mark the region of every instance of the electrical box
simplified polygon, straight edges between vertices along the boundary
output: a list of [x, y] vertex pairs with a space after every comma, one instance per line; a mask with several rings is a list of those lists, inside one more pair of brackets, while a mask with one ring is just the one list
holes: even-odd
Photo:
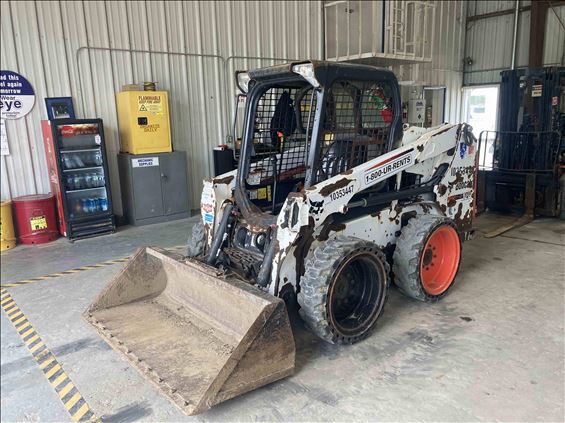
[[121, 152], [133, 154], [148, 154], [172, 151], [168, 98], [167, 91], [122, 91], [116, 94]]
[[413, 99], [409, 101], [408, 110], [408, 122], [411, 124], [421, 124], [425, 122], [426, 101], [423, 99]]

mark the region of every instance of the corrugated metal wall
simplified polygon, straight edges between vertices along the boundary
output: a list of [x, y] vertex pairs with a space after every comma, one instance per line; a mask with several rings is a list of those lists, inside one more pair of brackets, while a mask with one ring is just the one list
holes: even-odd
[[562, 25], [565, 23], [565, 5], [557, 7], [553, 7], [549, 12], [547, 17], [544, 47], [544, 63], [550, 65], [555, 65], [559, 64], [565, 67], [565, 30]]
[[[502, 16], [489, 17], [484, 19], [468, 22], [467, 27], [465, 51], [466, 56], [471, 58], [473, 63], [465, 68], [464, 85], [500, 83], [500, 71], [511, 67], [512, 47], [514, 28], [514, 15], [510, 13]], [[550, 9], [547, 16], [544, 49], [544, 65], [564, 64], [563, 53], [565, 49], [565, 31], [556, 17], [554, 12]], [[530, 10], [520, 12], [518, 32], [516, 67], [527, 66], [529, 53], [530, 19]], [[467, 16], [474, 16], [514, 9], [515, 1], [484, 1], [467, 1]], [[565, 22], [565, 6], [553, 6], [554, 11], [561, 17], [562, 22]], [[531, 1], [521, 0], [520, 7], [530, 6]]]
[[[0, 68], [19, 72], [29, 79], [36, 92], [36, 104], [29, 116], [19, 120], [6, 122], [11, 155], [1, 157], [1, 194], [3, 199], [28, 194], [49, 192], [49, 188], [39, 121], [46, 118], [43, 97], [73, 96], [77, 117], [101, 117], [104, 121], [114, 199], [120, 200], [116, 155], [119, 149], [114, 93], [120, 90], [122, 85], [150, 80], [158, 82], [158, 88], [169, 90], [174, 149], [187, 151], [191, 208], [198, 208], [201, 179], [212, 174], [211, 148], [224, 141], [229, 132], [235, 90], [232, 76], [235, 69], [264, 66], [290, 59], [322, 58], [322, 2], [285, 1], [206, 2], [154, 1], [2, 1]], [[115, 213], [121, 213], [121, 202], [116, 201]], [[131, 52], [131, 50], [152, 50], [160, 53]]]
[[[7, 122], [11, 155], [1, 157], [2, 198], [49, 191], [39, 120], [46, 118], [43, 98], [51, 96], [73, 96], [77, 117], [101, 117], [104, 121], [110, 161], [111, 180], [116, 202], [116, 213], [121, 213], [116, 155], [119, 149], [114, 93], [126, 84], [148, 80], [158, 81], [158, 87], [169, 90], [174, 149], [187, 151], [191, 207], [198, 207], [201, 179], [212, 174], [211, 148], [225, 140], [230, 131], [234, 91], [233, 70], [265, 66], [288, 59], [322, 58], [322, 2], [266, 2], [94, 1], [3, 1], [1, 18], [1, 68], [20, 72], [32, 82], [37, 93], [36, 107], [26, 118]], [[394, 66], [399, 79], [421, 85], [447, 85], [446, 120], [458, 122], [462, 79], [462, 67], [466, 2], [436, 1], [437, 17], [433, 40], [433, 58], [430, 64]]]

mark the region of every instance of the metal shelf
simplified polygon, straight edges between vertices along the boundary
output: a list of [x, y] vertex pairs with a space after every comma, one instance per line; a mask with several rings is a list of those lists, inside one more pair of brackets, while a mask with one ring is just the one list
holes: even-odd
[[95, 166], [91, 167], [83, 167], [67, 169], [64, 169], [63, 172], [78, 171], [85, 170], [98, 169], [103, 167], [101, 166]]
[[83, 149], [74, 149], [64, 150], [60, 150], [61, 153], [74, 153], [83, 152], [96, 151], [100, 150], [100, 147], [95, 147], [97, 148]]
[[98, 189], [102, 189], [105, 188], [105, 185], [98, 187], [93, 187], [81, 189], [75, 190], [66, 190], [66, 193], [73, 193], [86, 191]]

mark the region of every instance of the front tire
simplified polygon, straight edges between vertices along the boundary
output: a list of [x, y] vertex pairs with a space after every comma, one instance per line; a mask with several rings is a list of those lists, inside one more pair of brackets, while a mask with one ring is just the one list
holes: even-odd
[[419, 215], [409, 220], [406, 226], [402, 228], [401, 234], [398, 238], [393, 256], [393, 271], [395, 283], [404, 294], [419, 301], [434, 302], [445, 296], [453, 284], [460, 264], [461, 254], [461, 240], [455, 224], [452, 219], [443, 216], [427, 215]]
[[306, 271], [300, 282], [300, 291], [297, 297], [300, 308], [299, 313], [308, 328], [319, 337], [327, 342], [341, 344], [352, 344], [361, 340], [370, 334], [383, 310], [387, 293], [389, 268], [384, 253], [374, 244], [352, 237], [338, 236], [314, 250], [313, 254], [306, 259]]
[[192, 232], [191, 236], [188, 240], [187, 245], [187, 253], [188, 257], [197, 257], [203, 255], [205, 251], [206, 241], [206, 231], [202, 222], [198, 221], [192, 228]]

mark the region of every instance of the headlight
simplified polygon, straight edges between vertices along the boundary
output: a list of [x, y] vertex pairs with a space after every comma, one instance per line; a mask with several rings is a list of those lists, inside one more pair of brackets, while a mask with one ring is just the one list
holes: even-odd
[[248, 87], [250, 79], [250, 77], [248, 73], [244, 71], [236, 71], [236, 83], [241, 92], [246, 93], [248, 93]]
[[315, 88], [319, 87], [319, 83], [315, 77], [312, 63], [305, 63], [303, 64], [297, 64], [292, 67], [292, 71], [300, 75], [310, 83]]

